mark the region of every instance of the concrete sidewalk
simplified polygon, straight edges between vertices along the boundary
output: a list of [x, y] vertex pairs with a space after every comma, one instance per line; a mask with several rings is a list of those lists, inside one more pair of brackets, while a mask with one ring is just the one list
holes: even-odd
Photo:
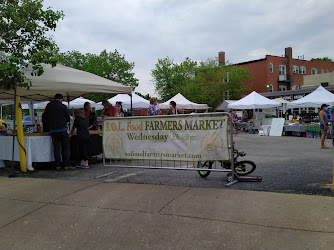
[[7, 249], [117, 249], [306, 249], [334, 249], [334, 197], [315, 196], [223, 189], [195, 188], [172, 186], [114, 183], [107, 183], [84, 181], [0, 177], [0, 249]]

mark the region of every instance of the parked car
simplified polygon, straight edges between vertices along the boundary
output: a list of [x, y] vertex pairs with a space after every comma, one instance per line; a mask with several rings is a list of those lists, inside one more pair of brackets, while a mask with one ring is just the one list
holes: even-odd
[[32, 125], [31, 118], [30, 116], [24, 116], [22, 120], [23, 126], [23, 130], [25, 131], [26, 130], [26, 126], [28, 125]]

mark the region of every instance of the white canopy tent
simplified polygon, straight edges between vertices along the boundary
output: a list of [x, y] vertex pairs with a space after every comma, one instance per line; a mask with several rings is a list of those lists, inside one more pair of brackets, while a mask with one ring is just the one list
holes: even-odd
[[284, 104], [286, 104], [290, 102], [286, 100], [281, 98], [276, 98], [271, 100]]
[[263, 96], [254, 91], [238, 101], [235, 102], [228, 105], [229, 110], [230, 109], [253, 109], [253, 126], [256, 126], [255, 121], [254, 121], [256, 113], [255, 114], [255, 109], [265, 109], [274, 108], [282, 106], [282, 104], [278, 102], [274, 101]]
[[[17, 88], [16, 93], [21, 99], [22, 103], [25, 101], [30, 102], [30, 110], [31, 120], [33, 115], [31, 111], [33, 110], [33, 103], [52, 100], [57, 92], [63, 95], [65, 100], [69, 100], [70, 101], [85, 94], [92, 93], [131, 93], [131, 87], [126, 86], [93, 74], [61, 65], [58, 65], [52, 68], [51, 65], [43, 64], [44, 73], [40, 76], [33, 75], [31, 66], [24, 71], [25, 76], [32, 81], [32, 85], [28, 90], [24, 88]], [[0, 89], [0, 100], [9, 101], [13, 101], [14, 97], [14, 90], [8, 90]]]
[[228, 105], [237, 101], [238, 100], [225, 100], [223, 103], [216, 108], [216, 111], [228, 111]]
[[[92, 108], [96, 107], [95, 106], [95, 102], [91, 100], [81, 97], [79, 97], [69, 102], [69, 107], [67, 102], [63, 102], [63, 104], [67, 106], [71, 109], [72, 108], [76, 109], [83, 108], [85, 102], [89, 102], [90, 103]], [[50, 102], [48, 101], [44, 102], [40, 102], [36, 103], [33, 104], [34, 109], [45, 109], [46, 105]], [[22, 105], [22, 109], [29, 109], [29, 105], [25, 103], [25, 104]]]
[[90, 103], [92, 108], [94, 108], [96, 104], [94, 101], [81, 97], [79, 97], [69, 102], [69, 107], [70, 109], [73, 108], [75, 109], [84, 108], [84, 103], [88, 102]]
[[321, 108], [319, 107], [323, 104], [327, 104], [333, 107], [334, 103], [334, 94], [330, 92], [320, 85], [318, 88], [309, 94], [299, 99], [294, 101], [287, 104], [287, 108], [289, 109], [294, 108], [298, 108], [305, 107], [303, 108], [312, 107], [316, 107]]
[[[130, 110], [131, 108], [131, 97], [127, 94], [119, 94], [107, 100], [112, 104], [115, 105], [118, 101], [122, 102], [122, 105], [123, 109]], [[149, 106], [149, 101], [145, 99], [134, 93], [132, 93], [132, 108], [135, 109], [147, 109]], [[103, 109], [102, 102], [100, 102], [95, 105], [95, 109], [97, 110], [101, 110]]]
[[174, 101], [176, 104], [176, 108], [181, 109], [207, 109], [210, 107], [206, 104], [200, 104], [194, 103], [185, 98], [182, 94], [179, 93], [167, 101], [163, 103], [160, 104], [160, 109], [169, 109], [169, 105], [170, 101]]
[[[45, 109], [46, 105], [50, 102], [48, 101], [44, 101], [46, 102], [36, 102], [38, 103], [34, 102], [36, 103], [33, 102], [33, 109]], [[22, 102], [21, 103], [22, 109], [29, 109], [30, 103]], [[61, 102], [65, 105], [68, 106], [68, 103], [66, 102]]]
[[281, 98], [276, 98], [272, 100], [280, 103], [283, 105], [283, 114], [285, 114], [285, 113], [287, 109], [288, 108], [286, 108], [288, 103], [290, 102], [286, 100]]
[[[31, 67], [24, 71], [25, 76], [32, 80], [32, 85], [29, 90], [22, 88], [17, 88], [17, 95], [20, 96], [22, 101], [44, 101], [53, 99], [56, 93], [60, 93], [65, 97], [63, 98], [71, 100], [88, 93], [131, 93], [131, 87], [126, 86], [96, 75], [83, 71], [60, 65], [53, 68], [49, 65], [43, 64], [44, 72], [41, 76], [33, 76]], [[13, 100], [14, 92], [13, 90], [6, 90], [0, 89], [0, 100]]]
[[230, 109], [265, 109], [278, 107], [282, 106], [282, 104], [278, 102], [274, 101], [263, 96], [254, 91], [253, 92], [241, 99], [235, 102], [228, 105], [229, 110]]

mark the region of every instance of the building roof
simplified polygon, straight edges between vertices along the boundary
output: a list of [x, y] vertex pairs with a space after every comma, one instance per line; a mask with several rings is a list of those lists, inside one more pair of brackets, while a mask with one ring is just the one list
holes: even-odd
[[[310, 93], [316, 89], [318, 87], [313, 87], [315, 88], [308, 88], [297, 90], [280, 91], [274, 92], [270, 92], [260, 93], [261, 95], [266, 97], [269, 98], [277, 98], [283, 96], [290, 96], [301, 95], [305, 95]], [[334, 93], [334, 87], [327, 87], [324, 89], [326, 89], [331, 92]]]

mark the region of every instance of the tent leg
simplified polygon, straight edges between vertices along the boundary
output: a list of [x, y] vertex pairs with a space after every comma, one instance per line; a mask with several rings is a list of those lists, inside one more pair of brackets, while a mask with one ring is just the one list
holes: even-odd
[[14, 103], [13, 120], [13, 130], [12, 128], [13, 133], [12, 138], [13, 136], [12, 145], [12, 156], [11, 167], [12, 173], [8, 176], [10, 177], [14, 177], [16, 176], [14, 172], [14, 161], [15, 145], [15, 139], [16, 123], [16, 108], [15, 110], [16, 104], [16, 87], [14, 90]]
[[17, 128], [17, 135], [19, 146], [20, 163], [20, 167], [22, 172], [27, 172], [26, 156], [24, 144], [24, 138], [22, 120], [22, 112], [20, 106], [20, 97], [18, 96], [16, 96], [16, 104], [15, 108], [16, 112]]
[[133, 105], [132, 98], [132, 94], [130, 95], [131, 107], [131, 116], [133, 116]]

